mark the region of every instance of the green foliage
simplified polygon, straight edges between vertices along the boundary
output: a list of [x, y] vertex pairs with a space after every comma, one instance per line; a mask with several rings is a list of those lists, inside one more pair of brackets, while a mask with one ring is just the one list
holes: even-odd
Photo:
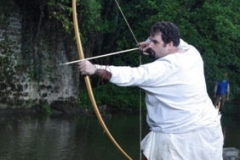
[[[77, 3], [77, 8], [80, 28], [87, 28], [91, 25], [91, 31], [89, 30], [83, 30], [82, 34], [86, 35], [92, 32], [98, 31], [99, 30], [99, 26], [95, 25], [99, 20], [100, 14], [101, 5], [95, 0], [78, 0]], [[58, 22], [62, 24], [62, 26], [67, 33], [73, 33], [72, 13], [72, 6], [71, 1], [67, 0], [61, 0], [57, 1], [53, 0], [49, 0], [47, 4], [47, 5], [49, 9], [49, 17], [50, 19], [54, 19]]]
[[71, 20], [71, 16], [72, 12], [71, 3], [70, 5], [69, 0], [61, 0], [57, 1], [53, 0], [49, 0], [47, 4], [48, 7], [49, 19], [54, 19], [61, 24], [63, 28], [67, 33], [71, 33], [72, 31], [73, 26]]
[[139, 107], [140, 101], [144, 104], [140, 98], [144, 96], [141, 95], [140, 97], [140, 94], [144, 94], [138, 88], [134, 87], [119, 87], [113, 84], [107, 83], [108, 84], [97, 86], [99, 87], [94, 88], [94, 93], [95, 93], [98, 104], [106, 104], [110, 106], [124, 108], [131, 108], [138, 109]]
[[81, 106], [83, 108], [89, 108], [87, 107], [91, 106], [91, 104], [88, 94], [86, 90], [80, 89], [79, 92], [79, 103], [78, 101], [80, 107]]
[[44, 112], [48, 115], [51, 115], [52, 113], [51, 107], [49, 105], [45, 104], [44, 103], [41, 107]]
[[[237, 45], [238, 41], [240, 37], [240, 29], [239, 31], [240, 24], [236, 22], [237, 13], [235, 12], [236, 8], [235, 6], [225, 4], [226, 2], [211, 3], [211, 1], [205, 1], [202, 7], [197, 10], [194, 14], [195, 19], [192, 20], [197, 29], [198, 36], [202, 40], [194, 42], [197, 45], [203, 56], [205, 63], [206, 78], [209, 86], [213, 84], [212, 82], [219, 79], [223, 72], [229, 72], [229, 78], [230, 82], [234, 87], [239, 81], [239, 55], [239, 45]], [[232, 96], [239, 93], [232, 92]]]
[[15, 72], [16, 72], [14, 67], [14, 63], [13, 59], [15, 58], [14, 52], [15, 46], [16, 48], [14, 41], [13, 41], [6, 36], [5, 38], [4, 36], [4, 40], [1, 41], [0, 46], [1, 53], [0, 58], [0, 71], [1, 69], [0, 76], [0, 81], [5, 83], [9, 85], [9, 86], [13, 83]]
[[[212, 93], [212, 89], [215, 81], [219, 79], [221, 74], [226, 71], [229, 73], [229, 79], [232, 90], [232, 98], [239, 94], [239, 89], [240, 77], [239, 78], [240, 60], [239, 54], [240, 50], [239, 38], [240, 40], [240, 0], [234, 0], [227, 1], [223, 0], [170, 0], [166, 1], [160, 0], [146, 0], [142, 1], [136, 0], [121, 0], [119, 3], [138, 41], [144, 41], [148, 36], [151, 25], [157, 21], [172, 21], [179, 27], [182, 38], [197, 48], [200, 52], [204, 60], [206, 77], [209, 93]], [[136, 43], [133, 38], [125, 22], [116, 5], [114, 0], [104, 1], [106, 0], [78, 0], [77, 6], [81, 37], [83, 42], [83, 46], [86, 56], [94, 56], [135, 47]], [[131, 88], [127, 89], [123, 89], [119, 87], [110, 85], [98, 85], [97, 81], [93, 81], [95, 87], [96, 93], [102, 93], [96, 96], [100, 103], [105, 103], [125, 105], [131, 105], [135, 98], [132, 98], [128, 95], [136, 95], [135, 89]], [[45, 11], [48, 19], [55, 20], [68, 33], [73, 34], [71, 1], [67, 0], [48, 0]], [[103, 64], [126, 65], [135, 66], [140, 64], [138, 57], [138, 53], [133, 52], [96, 60], [92, 62]], [[106, 98], [109, 94], [113, 95], [115, 94], [114, 98]], [[36, 5], [39, 4], [35, 1], [30, 1]], [[150, 60], [144, 59], [144, 63]], [[35, 16], [39, 15], [37, 11]], [[117, 100], [121, 101], [118, 104]]]
[[[206, 80], [209, 93], [211, 95], [214, 86], [214, 82], [221, 78], [222, 73], [227, 71], [229, 74], [229, 80], [232, 88], [231, 97], [234, 98], [239, 92], [238, 85], [240, 81], [239, 75], [240, 63], [239, 55], [240, 49], [239, 41], [240, 37], [240, 13], [239, 11], [240, 1], [236, 0], [227, 1], [219, 0], [218, 1], [206, 0], [198, 1], [200, 0], [170, 0], [166, 1], [158, 0], [146, 0], [142, 1], [132, 0], [130, 1], [125, 0], [120, 1], [120, 5], [131, 27], [135, 34], [136, 38], [140, 41], [145, 40], [148, 34], [151, 25], [157, 21], [171, 21], [178, 25], [183, 39], [197, 48], [200, 52], [204, 60]], [[102, 20], [100, 25], [103, 26], [102, 31], [102, 39], [104, 40], [101, 47], [103, 52], [107, 51], [124, 49], [133, 47], [135, 42], [134, 41], [131, 34], [119, 12], [110, 0], [109, 5], [102, 3]], [[96, 63], [108, 64], [110, 62], [115, 65], [128, 65], [135, 66], [139, 64], [138, 59], [135, 53], [125, 54], [107, 58], [103, 60], [97, 60]], [[103, 92], [105, 90], [114, 93], [113, 87], [105, 86], [101, 86]], [[125, 99], [129, 99], [127, 92], [132, 92], [128, 90], [121, 91], [125, 97]], [[120, 87], [114, 86], [115, 90]], [[112, 5], [112, 10], [108, 8]], [[109, 13], [107, 18], [105, 13]]]
[[[119, 87], [113, 84], [109, 83], [102, 85], [97, 85], [99, 86], [93, 88], [94, 96], [95, 94], [96, 103], [99, 105], [107, 105], [114, 108], [119, 108], [123, 109], [126, 108], [139, 109], [139, 108], [140, 103], [142, 106], [140, 107], [144, 107], [144, 102], [142, 97], [144, 97], [144, 92], [139, 89], [135, 87]], [[79, 100], [80, 98], [80, 106], [84, 107], [91, 106], [90, 101], [86, 90], [81, 90]]]

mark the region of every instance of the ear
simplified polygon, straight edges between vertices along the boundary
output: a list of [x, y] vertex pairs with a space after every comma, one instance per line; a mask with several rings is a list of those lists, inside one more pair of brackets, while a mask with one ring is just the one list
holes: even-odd
[[171, 50], [174, 46], [172, 41], [168, 42], [170, 43], [167, 43], [166, 48], [167, 46], [167, 49]]

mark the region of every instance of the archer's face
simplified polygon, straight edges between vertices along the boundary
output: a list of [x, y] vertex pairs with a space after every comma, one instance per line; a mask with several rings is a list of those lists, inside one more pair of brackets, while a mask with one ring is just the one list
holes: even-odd
[[162, 33], [158, 33], [158, 34], [149, 37], [150, 40], [149, 47], [150, 48], [155, 52], [155, 57], [156, 59], [159, 58], [163, 57], [169, 54], [169, 47], [171, 46], [170, 42], [169, 44], [165, 44], [162, 39], [161, 34]]

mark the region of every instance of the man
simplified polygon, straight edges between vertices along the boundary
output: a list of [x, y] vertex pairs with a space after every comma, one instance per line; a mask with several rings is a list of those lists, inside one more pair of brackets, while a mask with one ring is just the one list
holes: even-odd
[[[219, 110], [220, 114], [222, 112], [225, 102], [229, 100], [230, 89], [230, 85], [228, 81], [227, 80], [228, 73], [226, 73], [228, 72], [224, 73], [224, 79], [220, 81], [216, 82], [214, 89], [214, 100], [215, 98], [214, 103], [215, 107]], [[219, 104], [220, 101], [220, 106]]]
[[142, 45], [143, 52], [155, 57], [156, 61], [146, 64], [140, 65], [139, 67], [119, 66], [112, 66], [94, 65], [87, 61], [80, 62], [79, 65], [80, 72], [84, 75], [97, 75], [106, 79], [119, 86], [137, 86], [145, 90], [146, 94], [147, 117], [146, 119], [151, 131], [141, 142], [141, 148], [147, 160], [222, 160], [223, 135], [221, 129], [220, 118], [211, 101], [207, 93], [203, 68], [203, 62], [199, 53], [194, 47], [181, 40], [177, 26], [170, 22], [157, 22], [152, 27], [150, 32], [149, 43]]

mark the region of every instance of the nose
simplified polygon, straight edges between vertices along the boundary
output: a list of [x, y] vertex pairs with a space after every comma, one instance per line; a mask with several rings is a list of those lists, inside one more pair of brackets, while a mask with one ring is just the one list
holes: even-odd
[[153, 42], [151, 41], [150, 41], [148, 47], [149, 48], [153, 49], [152, 48], [153, 46]]
[[155, 41], [156, 40], [150, 40], [149, 42], [149, 46], [151, 46], [152, 47]]

